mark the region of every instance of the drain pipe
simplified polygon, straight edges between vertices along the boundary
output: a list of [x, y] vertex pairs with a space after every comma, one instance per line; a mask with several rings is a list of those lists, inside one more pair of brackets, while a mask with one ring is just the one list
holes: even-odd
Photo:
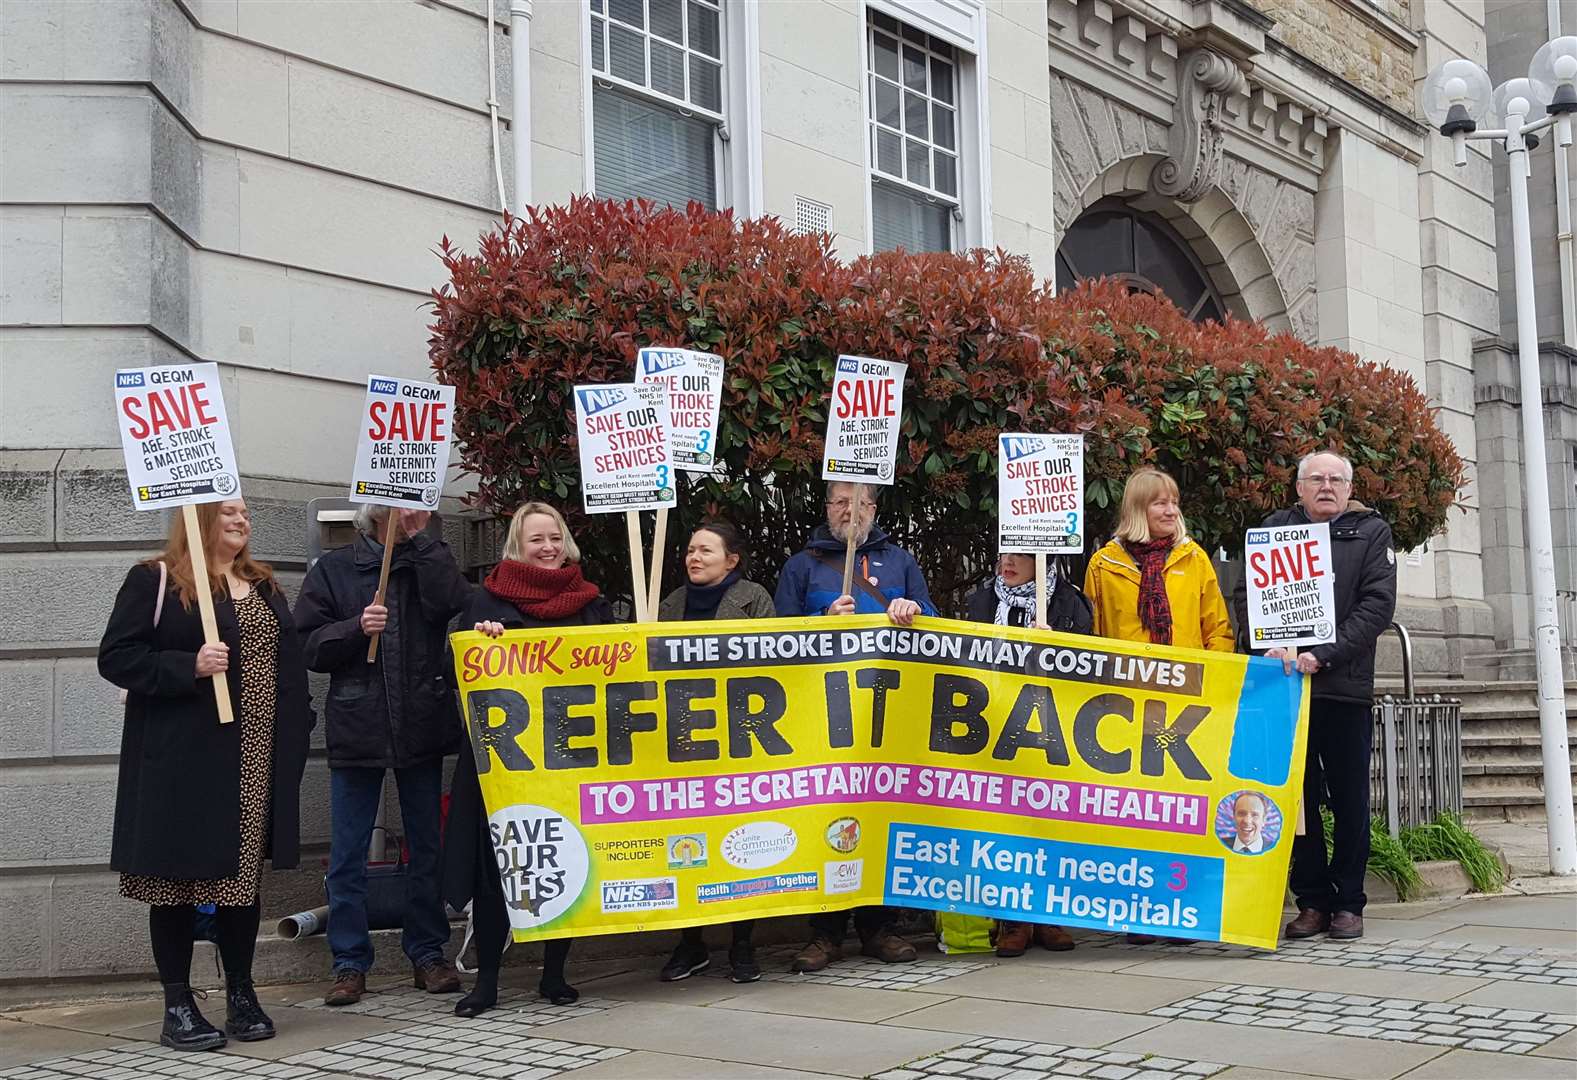
[[514, 157], [514, 214], [525, 214], [532, 203], [531, 162], [530, 26], [533, 9], [532, 0], [510, 0], [510, 28], [512, 63], [512, 94], [511, 128]]
[[[1568, 169], [1558, 164], [1555, 168], [1557, 224], [1557, 256], [1562, 306], [1562, 342], [1568, 346], [1577, 346], [1577, 284], [1573, 281], [1577, 273], [1573, 251], [1573, 229]], [[1549, 41], [1561, 36], [1560, 0], [1546, 0]], [[1551, 140], [1552, 155], [1570, 154], [1569, 149], [1564, 149]]]

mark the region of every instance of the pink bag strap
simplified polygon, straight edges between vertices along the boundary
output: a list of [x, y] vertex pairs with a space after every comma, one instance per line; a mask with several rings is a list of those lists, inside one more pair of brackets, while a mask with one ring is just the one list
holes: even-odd
[[153, 619], [153, 624], [156, 628], [161, 620], [167, 585], [168, 570], [166, 564], [161, 560], [159, 564], [160, 582]]

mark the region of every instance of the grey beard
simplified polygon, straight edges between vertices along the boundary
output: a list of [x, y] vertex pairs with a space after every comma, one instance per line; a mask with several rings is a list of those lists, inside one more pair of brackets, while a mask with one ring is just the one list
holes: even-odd
[[[869, 537], [874, 522], [861, 527], [856, 524], [855, 540], [855, 547], [862, 545]], [[829, 525], [829, 530], [834, 538], [847, 544], [849, 527], [843, 524]]]

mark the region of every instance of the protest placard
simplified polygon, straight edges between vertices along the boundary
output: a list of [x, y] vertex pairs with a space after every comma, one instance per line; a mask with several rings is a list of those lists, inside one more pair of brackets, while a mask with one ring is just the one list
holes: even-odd
[[[823, 481], [892, 485], [901, 422], [903, 387], [907, 364], [858, 356], [840, 355], [837, 361], [828, 414], [828, 425], [823, 458]], [[846, 547], [842, 593], [850, 594], [856, 546], [852, 529]]]
[[1000, 433], [998, 503], [1000, 553], [1033, 553], [1036, 567], [1036, 622], [1046, 622], [1047, 555], [1083, 552], [1083, 437], [1079, 435], [1037, 435]]
[[1335, 602], [1331, 544], [1329, 523], [1311, 523], [1249, 530], [1246, 535], [1246, 567], [1250, 641], [1253, 649], [1292, 648], [1335, 642]]
[[[379, 375], [369, 375], [349, 498], [351, 502], [371, 503], [398, 509], [432, 510], [438, 505], [452, 447], [453, 387]], [[373, 604], [383, 605], [396, 538], [397, 514], [390, 512], [386, 518], [383, 537], [383, 559]], [[372, 634], [366, 661], [375, 662], [381, 634]]]
[[[214, 362], [117, 370], [115, 377], [115, 408], [134, 508], [145, 511], [180, 506], [194, 573], [194, 582], [208, 582], [206, 553], [195, 505], [240, 497], [240, 483], [217, 368]], [[220, 643], [212, 597], [200, 584], [197, 599], [206, 644]], [[221, 723], [233, 722], [233, 711], [224, 671], [211, 677]]]
[[638, 622], [650, 617], [638, 516], [639, 510], [671, 508], [677, 504], [668, 438], [666, 389], [660, 384], [619, 383], [575, 386], [574, 393], [583, 503], [587, 513], [625, 512], [630, 551], [633, 589], [632, 601]]
[[877, 617], [607, 626], [508, 632], [496, 641], [469, 630], [451, 635], [458, 687], [511, 923], [516, 940], [648, 930], [883, 904], [1275, 948], [1307, 737], [1308, 680], [1266, 659], [924, 618], [904, 629]]

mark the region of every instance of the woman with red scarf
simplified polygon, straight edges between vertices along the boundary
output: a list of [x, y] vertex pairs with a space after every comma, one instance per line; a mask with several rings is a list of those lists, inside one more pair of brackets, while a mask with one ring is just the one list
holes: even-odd
[[[1234, 640], [1224, 599], [1209, 554], [1188, 537], [1179, 506], [1179, 488], [1172, 476], [1153, 468], [1140, 468], [1126, 482], [1114, 538], [1094, 554], [1087, 569], [1085, 591], [1094, 608], [1094, 635], [1115, 639], [1226, 652], [1234, 652]], [[1129, 934], [1131, 943], [1144, 943], [1155, 940], [1150, 934]]]
[[[461, 625], [496, 638], [507, 629], [591, 625], [613, 622], [611, 610], [597, 587], [581, 577], [580, 553], [559, 512], [545, 503], [533, 502], [521, 506], [512, 517], [501, 560], [460, 615]], [[473, 1017], [496, 1005], [499, 968], [511, 926], [496, 865], [473, 754], [462, 752], [456, 765], [444, 846], [443, 898], [458, 911], [470, 901], [478, 953], [478, 973], [475, 987], [454, 1006], [456, 1015]], [[571, 938], [546, 940], [539, 994], [556, 1005], [574, 1003], [580, 995], [564, 978]]]

